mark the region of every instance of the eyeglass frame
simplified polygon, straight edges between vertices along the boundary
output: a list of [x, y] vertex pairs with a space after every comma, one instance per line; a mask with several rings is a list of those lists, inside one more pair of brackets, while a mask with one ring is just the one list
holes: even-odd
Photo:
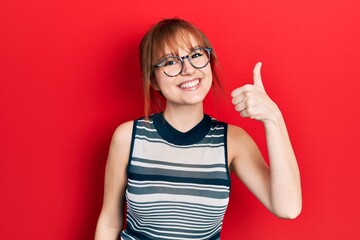
[[[197, 47], [199, 48], [194, 48], [188, 55], [180, 57], [178, 56], [168, 56], [166, 57], [157, 64], [153, 66], [155, 67], [153, 68], [160, 68], [164, 74], [168, 76], [169, 77], [175, 77], [182, 73], [184, 66], [184, 59], [188, 59], [188, 60], [192, 67], [196, 68], [197, 69], [201, 69], [205, 67], [210, 63], [211, 57], [211, 51], [213, 50], [212, 48], [204, 47]], [[174, 75], [173, 76], [166, 73], [162, 68], [164, 63], [168, 58], [176, 58], [180, 60], [181, 64], [181, 69], [178, 74]], [[194, 66], [190, 59], [190, 56], [192, 52], [193, 52], [197, 50], [206, 50], [209, 58], [207, 63], [203, 66], [202, 67], [198, 67]]]

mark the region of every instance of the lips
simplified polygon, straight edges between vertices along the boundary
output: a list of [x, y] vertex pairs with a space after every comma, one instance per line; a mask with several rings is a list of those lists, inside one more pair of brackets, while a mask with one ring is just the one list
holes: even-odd
[[181, 89], [186, 90], [191, 90], [196, 88], [200, 83], [200, 79], [195, 79], [193, 80], [184, 82], [178, 85]]

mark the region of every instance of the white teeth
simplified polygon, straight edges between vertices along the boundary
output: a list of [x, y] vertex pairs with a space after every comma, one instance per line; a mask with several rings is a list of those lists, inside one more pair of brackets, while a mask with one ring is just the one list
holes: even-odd
[[183, 89], [190, 88], [191, 88], [199, 84], [200, 81], [198, 79], [193, 81], [183, 83], [178, 86]]

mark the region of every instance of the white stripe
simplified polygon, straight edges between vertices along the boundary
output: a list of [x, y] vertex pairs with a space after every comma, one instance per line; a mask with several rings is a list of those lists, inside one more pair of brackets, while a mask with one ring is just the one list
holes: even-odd
[[224, 147], [214, 148], [205, 148], [207, 149], [199, 148], [174, 148], [160, 142], [149, 142], [145, 140], [141, 139], [135, 139], [135, 142], [133, 152], [133, 157], [137, 158], [148, 159], [153, 159], [158, 161], [169, 162], [170, 158], [172, 163], [181, 164], [195, 164], [193, 165], [201, 164], [208, 165], [209, 163], [214, 164], [224, 164], [224, 158], [225, 156]]
[[201, 184], [189, 183], [172, 182], [164, 181], [141, 181], [130, 179], [128, 179], [128, 182], [133, 184], [136, 185], [145, 185], [158, 184], [162, 184], [170, 186], [177, 186], [194, 187], [207, 188], [211, 188], [211, 190], [216, 189], [224, 189], [228, 190], [229, 188], [228, 186], [220, 185]]
[[141, 122], [143, 122], [152, 124], [153, 122], [154, 121], [150, 120], [141, 119], [136, 121]]
[[158, 130], [154, 129], [147, 128], [144, 126], [136, 126], [136, 128], [141, 129], [143, 129], [150, 132], [155, 132]]
[[223, 130], [225, 128], [223, 127], [212, 127], [209, 129], [214, 130]]
[[224, 134], [220, 134], [218, 135], [207, 135], [204, 137], [209, 138], [215, 138], [224, 137]]
[[206, 211], [210, 211], [215, 212], [222, 211], [226, 210], [227, 206], [228, 205], [218, 206], [213, 206], [207, 205], [203, 203], [200, 205], [190, 205], [187, 203], [183, 203], [178, 201], [176, 202], [167, 203], [159, 201], [157, 202], [152, 201], [152, 202], [141, 203], [133, 201], [134, 200], [129, 200], [128, 195], [126, 195], [126, 197], [129, 203], [133, 207], [142, 209], [161, 208], [166, 208], [171, 207], [191, 209]]
[[179, 201], [181, 198], [181, 202], [188, 203], [199, 204], [203, 204], [220, 207], [226, 206], [228, 203], [229, 198], [221, 199], [216, 199], [199, 196], [178, 195], [168, 194], [151, 194], [141, 195], [133, 194], [129, 192], [127, 192], [128, 198], [135, 202], [142, 203], [152, 202], [159, 201]]
[[[175, 203], [171, 204], [167, 204], [163, 206], [149, 206], [147, 207], [137, 203], [138, 202], [130, 202], [132, 203], [128, 203], [128, 208], [137, 213], [139, 214], [137, 215], [142, 215], [155, 214], [155, 218], [158, 211], [174, 213], [175, 212], [191, 213], [187, 215], [189, 216], [193, 216], [196, 212], [197, 215], [203, 215], [205, 216], [211, 214], [212, 218], [210, 219], [214, 220], [219, 219], [219, 216], [223, 216], [224, 215], [227, 208], [227, 206], [224, 206], [214, 210], [215, 209], [206, 209], [200, 208], [198, 209], [193, 207], [188, 205], [190, 204], [186, 204], [189, 206], [180, 206]], [[144, 208], [146, 208], [145, 212]]]
[[161, 220], [162, 219], [168, 219], [169, 216], [173, 216], [175, 219], [175, 215], [178, 220], [183, 219], [193, 220], [194, 219], [194, 215], [198, 215], [195, 217], [197, 218], [197, 222], [208, 222], [206, 223], [212, 222], [217, 219], [219, 219], [224, 215], [225, 211], [225, 210], [222, 211], [215, 214], [212, 212], [205, 213], [201, 212], [196, 212], [192, 210], [179, 210], [172, 208], [174, 209], [161, 209], [147, 210], [145, 213], [142, 208], [139, 210], [130, 205], [129, 206], [129, 211], [133, 212], [142, 217], [142, 219], [150, 221], [157, 219]]
[[155, 168], [169, 170], [187, 171], [192, 172], [190, 171], [197, 172], [204, 172], [208, 173], [215, 172], [226, 172], [226, 169], [223, 167], [204, 168], [188, 167], [173, 166], [158, 164], [146, 163], [133, 160], [131, 164], [134, 166], [138, 166], [146, 168]]
[[129, 185], [135, 187], [139, 188], [150, 187], [164, 187], [176, 189], [187, 189], [198, 190], [202, 190], [216, 192], [228, 192], [228, 190], [227, 189], [223, 190], [207, 188], [192, 187], [188, 186], [171, 186], [164, 184], [150, 184], [136, 185], [129, 183]]

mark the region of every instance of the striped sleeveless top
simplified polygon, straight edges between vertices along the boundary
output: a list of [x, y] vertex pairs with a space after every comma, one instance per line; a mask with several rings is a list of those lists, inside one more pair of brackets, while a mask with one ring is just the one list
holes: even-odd
[[162, 114], [158, 113], [151, 116], [146, 121], [144, 118], [134, 121], [131, 149], [127, 172], [128, 176], [128, 185], [125, 193], [127, 206], [126, 228], [121, 234], [121, 240], [166, 240], [170, 239], [183, 240], [191, 239], [206, 240], [219, 240], [224, 215], [228, 205], [230, 186], [230, 180], [227, 159], [227, 148], [226, 144], [227, 124], [211, 118], [207, 115], [192, 129], [186, 133], [180, 132], [167, 123]]

